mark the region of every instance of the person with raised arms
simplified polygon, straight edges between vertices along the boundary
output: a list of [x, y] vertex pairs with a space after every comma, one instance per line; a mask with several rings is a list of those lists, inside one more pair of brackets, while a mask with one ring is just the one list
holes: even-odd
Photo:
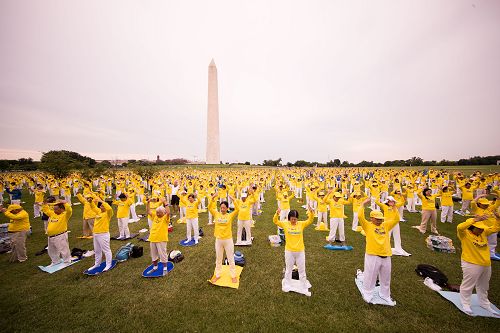
[[110, 247], [110, 237], [109, 228], [111, 219], [113, 215], [113, 210], [111, 206], [100, 198], [97, 195], [90, 203], [90, 209], [94, 212], [93, 233], [93, 242], [95, 255], [95, 265], [87, 270], [92, 270], [100, 266], [102, 261], [102, 255], [104, 254], [106, 262], [106, 266], [102, 271], [106, 271], [110, 269], [112, 265], [112, 253]]
[[288, 221], [280, 221], [281, 209], [278, 208], [273, 218], [273, 223], [284, 230], [286, 243], [285, 248], [285, 274], [284, 278], [283, 291], [287, 292], [290, 291], [290, 283], [292, 279], [292, 272], [294, 264], [297, 265], [299, 275], [299, 279], [304, 289], [308, 289], [310, 285], [307, 280], [305, 261], [305, 248], [303, 236], [303, 232], [305, 228], [313, 223], [314, 219], [314, 210], [308, 205], [308, 219], [304, 221], [298, 221], [299, 214], [297, 210], [291, 210], [288, 214]]
[[257, 199], [253, 190], [250, 186], [247, 192], [241, 192], [241, 199], [237, 199], [233, 197], [230, 198], [234, 203], [239, 212], [238, 214], [237, 229], [237, 240], [236, 245], [240, 245], [244, 243], [242, 243], [242, 233], [244, 227], [246, 234], [246, 239], [245, 244], [252, 244], [251, 234], [252, 218], [251, 212], [252, 206], [257, 200]]
[[26, 249], [25, 245], [27, 233], [29, 232], [30, 228], [29, 214], [27, 212], [23, 207], [17, 204], [10, 204], [7, 209], [3, 207], [0, 208], [0, 212], [4, 213], [5, 216], [11, 220], [8, 224], [8, 230], [9, 236], [11, 240], [11, 255], [9, 261], [12, 262], [23, 262], [27, 260]]
[[228, 260], [231, 277], [231, 281], [236, 284], [237, 280], [234, 256], [234, 245], [232, 237], [232, 223], [238, 214], [238, 207], [233, 212], [228, 213], [229, 206], [227, 201], [222, 201], [220, 204], [220, 213], [216, 208], [218, 192], [217, 192], [212, 195], [208, 208], [209, 211], [212, 215], [215, 226], [214, 229], [215, 242], [216, 258], [216, 262], [215, 275], [211, 278], [211, 282], [214, 283], [221, 278], [223, 257], [225, 252]]
[[153, 220], [149, 237], [151, 257], [153, 265], [152, 270], [158, 270], [158, 261], [162, 263], [165, 272], [167, 269], [168, 255], [167, 253], [168, 229], [170, 218], [170, 210], [166, 202], [166, 198], [161, 198], [161, 205], [156, 208], [153, 214], [150, 204], [150, 200], [147, 201], [146, 208], [148, 216], [153, 216]]
[[130, 238], [130, 231], [128, 226], [129, 222], [130, 206], [134, 203], [134, 199], [128, 198], [127, 194], [123, 192], [118, 196], [118, 200], [113, 201], [112, 204], [117, 206], [117, 218], [120, 236], [116, 239], [126, 239]]
[[194, 193], [190, 193], [190, 194], [186, 196], [186, 192], [182, 191], [184, 192], [179, 192], [179, 196], [180, 202], [185, 208], [186, 220], [186, 242], [190, 242], [192, 238], [191, 233], [193, 230], [195, 244], [198, 244], [199, 240], [199, 220], [198, 211], [199, 201]]
[[48, 253], [51, 259], [51, 264], [48, 266], [53, 266], [59, 263], [62, 256], [64, 263], [69, 264], [71, 261], [71, 253], [69, 247], [68, 236], [67, 232], [68, 226], [68, 222], [72, 215], [72, 210], [71, 205], [62, 200], [54, 204], [53, 211], [48, 205], [46, 201], [42, 207], [42, 212], [49, 216], [47, 227], [48, 243]]
[[364, 207], [372, 198], [367, 198], [362, 203], [358, 213], [359, 222], [366, 235], [366, 244], [364, 266], [362, 295], [364, 300], [368, 303], [372, 302], [374, 288], [378, 277], [380, 284], [380, 289], [379, 296], [389, 305], [396, 305], [391, 296], [390, 288], [391, 276], [391, 260], [392, 252], [390, 244], [390, 232], [399, 221], [399, 219], [391, 219], [384, 222], [384, 216], [382, 212], [377, 210], [370, 211], [370, 222], [365, 219]]

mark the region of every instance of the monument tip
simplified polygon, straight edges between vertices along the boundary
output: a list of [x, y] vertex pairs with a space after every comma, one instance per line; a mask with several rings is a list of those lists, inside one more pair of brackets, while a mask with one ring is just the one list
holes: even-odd
[[209, 67], [213, 67], [211, 66], [215, 67], [216, 66], [213, 57], [209, 65]]

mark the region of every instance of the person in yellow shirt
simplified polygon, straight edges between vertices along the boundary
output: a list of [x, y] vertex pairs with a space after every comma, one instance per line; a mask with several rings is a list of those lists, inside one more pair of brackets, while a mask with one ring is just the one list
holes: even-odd
[[83, 206], [83, 223], [82, 221], [83, 237], [86, 238], [92, 238], [93, 232], [93, 226], [96, 215], [95, 211], [92, 209], [91, 205], [93, 201], [93, 196], [89, 194], [85, 195], [85, 198], [81, 193], [77, 193], [77, 198]]
[[9, 261], [12, 262], [23, 262], [27, 260], [26, 249], [25, 243], [27, 234], [30, 229], [29, 214], [23, 208], [23, 207], [17, 204], [10, 204], [7, 209], [2, 207], [0, 208], [0, 212], [4, 213], [5, 216], [10, 219], [8, 226], [8, 230], [9, 236], [11, 240], [11, 255]]
[[163, 268], [166, 272], [168, 257], [167, 251], [168, 233], [168, 229], [170, 217], [170, 211], [168, 207], [166, 207], [166, 198], [161, 198], [161, 205], [155, 209], [154, 214], [151, 209], [148, 200], [146, 208], [148, 215], [153, 215], [153, 221], [149, 238], [151, 255], [153, 266], [152, 270], [158, 270], [158, 262], [163, 263]]
[[[308, 219], [304, 221], [298, 221], [299, 214], [297, 210], [291, 210], [288, 214], [288, 221], [281, 221], [278, 217], [282, 214], [280, 209], [277, 210], [273, 218], [273, 223], [284, 230], [286, 243], [285, 248], [285, 274], [282, 285], [282, 288], [284, 292], [290, 291], [290, 283], [292, 279], [292, 272], [294, 264], [297, 265], [299, 276], [303, 289], [307, 290], [311, 286], [307, 279], [305, 261], [305, 248], [303, 236], [303, 232], [305, 228], [313, 223], [314, 219], [314, 210], [308, 205]], [[308, 292], [308, 296], [310, 296], [310, 292]]]
[[[162, 200], [161, 202], [159, 196], [153, 195], [154, 196], [150, 197], [147, 195], [142, 199], [147, 203], [145, 204], [149, 203], [150, 211], [150, 212], [154, 212], [157, 208], [163, 205]], [[147, 214], [148, 219], [148, 223], [149, 229], [151, 229], [154, 218], [153, 214], [151, 213], [152, 214]]]
[[[488, 194], [479, 195], [476, 199], [471, 202], [472, 211], [474, 215], [478, 215], [482, 216], [485, 215], [489, 217], [483, 222], [486, 226], [490, 227], [494, 226], [496, 219], [494, 213], [500, 206], [500, 202], [497, 197], [499, 196], [494, 193], [489, 194], [495, 197], [493, 202], [487, 199]], [[488, 237], [488, 244], [490, 251], [490, 256], [492, 260], [499, 261], [500, 257], [496, 252], [496, 248], [497, 244], [498, 235], [495, 231], [495, 233], [491, 233]]]
[[134, 202], [133, 198], [128, 198], [126, 193], [119, 193], [118, 200], [112, 201], [112, 204], [117, 206], [117, 218], [120, 236], [116, 239], [126, 239], [130, 238], [130, 231], [128, 226], [129, 222], [130, 207]]
[[323, 200], [325, 204], [329, 205], [330, 211], [330, 230], [328, 240], [330, 243], [336, 241], [336, 234], [338, 228], [339, 239], [343, 246], [345, 245], [344, 215], [344, 206], [350, 202], [344, 199], [342, 193], [336, 191], [330, 190], [327, 197]]
[[277, 197], [281, 211], [281, 214], [280, 219], [282, 220], [286, 219], [286, 215], [287, 217], [289, 210], [290, 212], [290, 201], [293, 197], [294, 196], [293, 192], [289, 197], [288, 192], [289, 191], [284, 191], [280, 193], [277, 193]]
[[219, 193], [215, 193], [211, 198], [208, 208], [213, 217], [215, 225], [214, 229], [216, 256], [216, 263], [215, 274], [211, 279], [212, 283], [215, 283], [221, 276], [223, 256], [225, 251], [228, 260], [232, 283], [236, 283], [237, 281], [234, 257], [234, 245], [232, 237], [232, 223], [239, 213], [237, 207], [233, 212], [228, 213], [229, 206], [227, 201], [222, 201], [220, 204], [220, 212], [217, 211], [216, 206], [217, 203], [216, 198]]
[[53, 211], [45, 202], [42, 208], [42, 212], [49, 216], [47, 227], [48, 243], [48, 253], [51, 259], [51, 266], [58, 264], [62, 258], [64, 263], [69, 264], [71, 261], [71, 255], [69, 246], [67, 230], [68, 226], [68, 222], [72, 215], [72, 210], [71, 205], [62, 200], [54, 204]]
[[431, 223], [431, 232], [435, 234], [439, 234], [437, 230], [436, 219], [437, 221], [437, 213], [436, 209], [435, 204], [436, 197], [440, 196], [442, 194], [439, 192], [433, 195], [431, 188], [424, 188], [422, 192], [417, 194], [422, 201], [421, 224], [417, 229], [423, 234], [425, 234], [427, 228], [427, 224], [430, 219]]
[[354, 192], [348, 200], [349, 205], [350, 204], [352, 203], [352, 211], [353, 215], [352, 230], [356, 232], [358, 225], [359, 221], [358, 212], [361, 204], [366, 198], [365, 194], [359, 190]]
[[462, 196], [462, 206], [460, 210], [460, 214], [463, 215], [469, 214], [468, 210], [471, 202], [474, 198], [474, 192], [477, 187], [473, 187], [471, 182], [466, 182], [464, 186], [460, 187]]
[[460, 288], [460, 297], [463, 309], [467, 313], [472, 315], [470, 301], [473, 289], [475, 288], [479, 299], [479, 305], [486, 310], [492, 313], [499, 315], [491, 306], [488, 297], [489, 281], [491, 277], [491, 261], [488, 248], [487, 236], [493, 233], [500, 231], [500, 217], [496, 211], [496, 216], [495, 225], [491, 227], [486, 226], [483, 221], [489, 218], [489, 215], [479, 216], [468, 219], [457, 226], [457, 234], [462, 246], [461, 265], [463, 273], [463, 279]]
[[98, 196], [90, 202], [90, 208], [95, 215], [93, 227], [93, 241], [95, 256], [95, 265], [87, 270], [92, 270], [100, 266], [102, 259], [102, 255], [104, 254], [106, 262], [105, 268], [102, 271], [106, 271], [110, 269], [112, 265], [112, 253], [110, 247], [110, 237], [109, 228], [111, 219], [113, 215], [113, 210], [111, 206], [100, 198]]
[[196, 198], [194, 193], [190, 193], [190, 194], [186, 196], [186, 192], [179, 192], [179, 196], [181, 207], [183, 206], [185, 210], [186, 224], [186, 242], [190, 242], [192, 239], [191, 233], [193, 230], [195, 244], [198, 244], [199, 240], [199, 231], [198, 210], [199, 200]]
[[[241, 193], [241, 199], [232, 198], [236, 208], [238, 208], [237, 234], [237, 240], [236, 245], [248, 245], [252, 244], [251, 231], [252, 219], [251, 210], [253, 205], [256, 200], [253, 194], [254, 194], [253, 189], [249, 188], [248, 193], [244, 192]], [[246, 235], [246, 240], [244, 243], [242, 240], [242, 236], [243, 228], [245, 229]]]
[[42, 217], [41, 216], [41, 207], [43, 203], [45, 194], [45, 191], [43, 185], [39, 184], [34, 191], [34, 197], [35, 195], [34, 202], [34, 218]]
[[441, 204], [441, 215], [440, 220], [442, 223], [449, 222], [447, 223], [452, 223], [453, 219], [453, 198], [454, 191], [453, 187], [449, 186], [445, 186], [441, 188], [441, 198], [440, 196]]
[[372, 198], [367, 198], [362, 203], [358, 213], [359, 221], [366, 235], [366, 244], [363, 277], [363, 289], [362, 291], [363, 299], [368, 303], [372, 302], [373, 292], [378, 277], [380, 284], [380, 297], [390, 305], [395, 305], [395, 303], [391, 298], [390, 288], [391, 274], [391, 259], [392, 253], [390, 243], [390, 232], [399, 221], [399, 219], [392, 219], [388, 221], [384, 221], [384, 216], [382, 212], [375, 210], [370, 211], [370, 222], [365, 219], [364, 207]]
[[317, 227], [319, 227], [322, 221], [323, 222], [324, 220], [325, 225], [327, 225], [328, 217], [328, 205], [327, 201], [325, 201], [327, 198], [324, 191], [322, 190], [321, 190], [316, 193], [311, 194], [315, 201], [317, 201], [317, 208], [316, 206], [317, 214]]
[[398, 255], [405, 256], [409, 256], [411, 255], [402, 248], [402, 245], [399, 222], [401, 221], [399, 208], [404, 205], [404, 200], [397, 201], [393, 196], [387, 196], [386, 200], [383, 202], [377, 199], [376, 203], [383, 211], [385, 223], [392, 223], [392, 220], [396, 220], [397, 222], [391, 230], [389, 235], [389, 239], [392, 236], [394, 240], [394, 247], [392, 250], [393, 254]]

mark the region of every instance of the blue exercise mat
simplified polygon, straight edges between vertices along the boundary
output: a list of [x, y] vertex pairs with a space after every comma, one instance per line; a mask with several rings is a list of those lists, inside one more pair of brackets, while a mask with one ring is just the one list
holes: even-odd
[[47, 273], [51, 274], [58, 271], [70, 266], [81, 260], [82, 259], [77, 258], [72, 260], [71, 263], [64, 263], [62, 259], [61, 260], [58, 264], [54, 265], [42, 266], [38, 266], [39, 269]]
[[194, 239], [190, 239], [192, 240], [188, 242], [185, 241], [188, 239], [184, 239], [179, 242], [179, 245], [187, 247], [194, 246], [196, 245]]
[[[471, 316], [475, 316], [490, 317], [500, 319], [500, 315], [495, 315], [488, 311], [480, 307], [477, 294], [472, 294], [471, 301], [471, 309], [473, 313]], [[465, 313], [462, 306], [460, 298], [460, 293], [456, 292], [444, 291], [438, 291], [439, 294], [446, 299], [451, 302], [461, 311]], [[493, 304], [490, 306], [495, 310], [500, 313], [500, 310]]]
[[346, 246], [336, 245], [328, 244], [323, 247], [326, 249], [330, 250], [334, 250], [349, 251], [354, 249], [352, 248], [354, 247], [345, 245]]
[[142, 274], [142, 276], [147, 278], [162, 277], [166, 275], [168, 273], [173, 270], [174, 266], [175, 265], [171, 262], [167, 262], [166, 266], [166, 270], [163, 268], [165, 268], [164, 264], [160, 262], [159, 264], [158, 262], [158, 267], [156, 270], [152, 270], [154, 265], [152, 264], [145, 269]]
[[[106, 262], [102, 262], [98, 267], [92, 270], [85, 270], [83, 273], [90, 276], [94, 276], [103, 273], [103, 271], [106, 265]], [[109, 270], [108, 271], [112, 269], [117, 265], [118, 261], [116, 260], [112, 260], [112, 264]]]

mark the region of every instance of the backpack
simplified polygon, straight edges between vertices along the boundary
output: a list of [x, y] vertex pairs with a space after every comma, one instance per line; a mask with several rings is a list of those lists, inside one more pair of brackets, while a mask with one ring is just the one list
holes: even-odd
[[415, 271], [418, 275], [424, 278], [428, 277], [434, 281], [434, 283], [438, 285], [443, 288], [447, 288], [448, 286], [448, 279], [444, 273], [442, 272], [437, 268], [431, 265], [425, 264], [420, 264], [416, 267]]
[[118, 262], [122, 262], [128, 260], [130, 256], [133, 246], [133, 244], [131, 243], [127, 243], [127, 244], [121, 247], [117, 252], [115, 256], [115, 258]]
[[201, 227], [199, 229], [199, 236], [202, 237], [204, 236], [204, 233]]
[[[244, 256], [240, 251], [236, 251], [234, 254], [234, 258], [235, 264], [236, 265], [243, 267], [244, 267], [246, 262]], [[229, 263], [227, 258], [225, 258], [224, 263], [226, 265], [230, 264]]]
[[138, 258], [143, 256], [143, 248], [142, 246], [138, 246], [134, 245], [132, 248], [130, 255], [133, 258]]
[[178, 263], [182, 261], [184, 259], [184, 255], [179, 251], [177, 250], [173, 250], [172, 252], [171, 250], [168, 256], [168, 261], [170, 261], [174, 263]]

